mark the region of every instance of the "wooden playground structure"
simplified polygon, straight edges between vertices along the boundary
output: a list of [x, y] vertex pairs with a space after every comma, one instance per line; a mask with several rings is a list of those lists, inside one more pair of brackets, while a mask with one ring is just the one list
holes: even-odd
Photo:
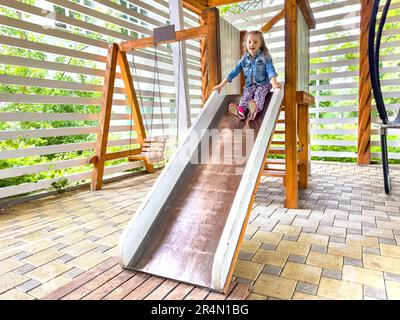
[[[298, 189], [307, 187], [310, 162], [308, 105], [314, 102], [308, 93], [309, 75], [309, 30], [315, 27], [315, 21], [308, 0], [286, 0], [283, 9], [262, 27], [262, 32], [268, 32], [278, 21], [285, 19], [285, 83], [283, 89], [273, 94], [267, 111], [262, 113], [254, 123], [257, 139], [245, 166], [242, 177], [232, 174], [232, 168], [209, 165], [193, 167], [186, 163], [180, 163], [172, 158], [120, 238], [120, 263], [123, 267], [202, 286], [219, 291], [227, 292], [259, 184], [263, 176], [282, 177], [285, 188], [285, 208], [298, 208]], [[196, 124], [190, 128], [189, 135], [194, 131], [206, 128], [243, 128], [228, 115], [225, 107], [234, 97], [229, 95], [225, 99], [212, 92], [212, 88], [222, 81], [221, 72], [220, 22], [219, 11], [215, 6], [235, 1], [210, 1], [206, 7], [195, 1], [183, 1], [186, 7], [200, 14], [201, 22], [199, 27], [176, 31], [169, 26], [156, 29], [151, 37], [110, 45], [108, 53], [100, 118], [100, 131], [97, 141], [96, 155], [90, 160], [94, 165], [91, 190], [101, 190], [105, 161], [126, 157], [132, 161], [143, 160], [147, 173], [154, 172], [153, 163], [144, 155], [150, 141], [145, 130], [126, 52], [130, 50], [149, 47], [156, 49], [157, 45], [182, 41], [200, 37], [203, 110], [198, 117]], [[119, 65], [127, 96], [137, 138], [133, 141], [141, 147], [135, 149], [106, 154], [117, 65]], [[230, 188], [232, 194], [225, 194], [210, 207], [209, 191]], [[208, 177], [223, 171], [227, 173], [219, 178], [227, 186], [215, 184]], [[194, 238], [203, 239], [199, 253], [192, 248]], [[284, 160], [268, 159], [271, 154], [284, 154]], [[274, 129], [276, 134], [284, 135], [285, 141], [273, 141]], [[194, 188], [191, 193], [184, 189], [177, 189], [179, 184]], [[273, 144], [284, 145], [284, 149], [270, 149]], [[199, 220], [196, 210], [203, 210], [203, 220]], [[278, 123], [284, 124], [284, 130], [275, 130]], [[177, 155], [187, 142], [183, 141], [177, 150]], [[283, 169], [271, 169], [275, 165], [284, 165]], [[203, 266], [200, 270], [194, 266], [199, 264]], [[201, 137], [197, 148], [200, 153]], [[177, 256], [176, 246], [181, 246]], [[179, 230], [186, 230], [187, 236]], [[172, 264], [174, 268], [167, 267]]]
[[[184, 7], [201, 15], [201, 26], [175, 32], [174, 37], [158, 42], [152, 37], [110, 45], [108, 53], [99, 121], [100, 132], [97, 139], [96, 153], [89, 162], [94, 164], [91, 186], [92, 190], [100, 190], [102, 186], [105, 162], [111, 160], [127, 157], [137, 160], [142, 159], [148, 173], [154, 172], [153, 166], [145, 157], [141, 156], [145, 147], [147, 137], [126, 53], [129, 50], [149, 47], [196, 38], [201, 38], [202, 99], [204, 103], [210, 95], [212, 88], [222, 80], [221, 75], [220, 37], [219, 28], [219, 14], [216, 6], [238, 2], [230, 0], [200, 1], [187, 0], [183, 2]], [[284, 149], [272, 150], [266, 150], [266, 154], [284, 154], [285, 160], [266, 160], [264, 168], [260, 173], [260, 177], [265, 176], [281, 177], [284, 181], [286, 193], [285, 198], [285, 208], [298, 208], [298, 188], [306, 188], [310, 169], [309, 136], [309, 125], [308, 106], [314, 102], [314, 98], [308, 94], [308, 66], [309, 30], [315, 28], [315, 21], [308, 0], [286, 0], [283, 9], [260, 29], [266, 34], [278, 21], [285, 19], [285, 95], [281, 110], [285, 120], [281, 119], [277, 123], [284, 123], [285, 130], [276, 130], [275, 134], [284, 134], [285, 142], [272, 140], [271, 144], [284, 145]], [[132, 111], [132, 117], [135, 124], [134, 129], [138, 137], [132, 142], [139, 144], [140, 148], [112, 153], [106, 153], [111, 115], [112, 101], [117, 64], [119, 65], [126, 92], [128, 103]], [[268, 167], [272, 164], [284, 165], [284, 169], [272, 169]], [[242, 30], [241, 36], [246, 33]]]
[[[7, 51], [2, 58], [7, 72], [1, 76], [1, 84], [12, 86], [12, 92], [2, 95], [4, 104], [15, 102], [1, 114], [0, 123], [7, 122], [1, 134], [3, 141], [47, 137], [62, 137], [23, 148], [0, 151], [11, 167], [1, 170], [2, 178], [22, 177], [16, 183], [34, 174], [35, 181], [1, 188], [5, 206], [1, 207], [1, 299], [123, 300], [256, 299], [399, 299], [400, 256], [393, 253], [400, 244], [400, 236], [396, 223], [400, 206], [400, 166], [393, 163], [399, 156], [395, 128], [399, 128], [398, 98], [398, 4], [380, 0], [310, 2], [318, 27], [310, 31], [314, 24], [307, 1], [289, 1], [263, 6], [266, 1], [245, 1], [221, 19], [214, 5], [231, 3], [235, 1], [141, 1], [115, 2], [102, 0], [86, 2], [50, 1], [58, 29], [44, 29], [31, 15], [41, 15], [39, 4], [5, 0], [1, 7], [19, 14], [12, 17], [2, 13], [2, 27], [22, 30], [28, 37], [21, 38], [4, 35], [1, 40]], [[254, 121], [242, 121], [228, 113], [228, 103], [238, 103], [242, 78], [237, 77], [220, 92], [212, 91], [212, 86], [219, 82], [244, 52], [239, 49], [245, 30], [256, 29], [262, 29], [283, 86], [268, 93], [264, 109]], [[209, 138], [217, 153], [226, 150], [220, 139], [227, 137], [236, 129], [253, 129], [252, 143], [242, 134], [241, 145], [231, 138], [232, 151], [243, 151], [216, 164], [206, 159], [192, 164], [193, 154], [203, 156], [202, 142]], [[93, 178], [91, 191], [84, 185], [70, 187], [64, 195], [58, 195], [58, 173], [63, 174], [62, 184]], [[181, 145], [195, 147], [190, 160], [178, 162], [170, 152], [175, 141], [179, 142], [174, 152], [181, 154]], [[153, 148], [164, 146], [168, 140], [168, 163], [152, 157]], [[184, 27], [174, 20], [170, 3], [178, 3]], [[188, 139], [203, 129], [228, 134]], [[49, 156], [37, 163], [23, 158], [53, 154], [57, 152], [66, 156]], [[357, 158], [357, 163], [334, 163], [325, 159]], [[312, 177], [309, 170], [309, 131], [312, 138]], [[179, 121], [186, 111], [189, 119], [186, 128]], [[55, 2], [70, 7], [63, 12], [58, 11]], [[380, 159], [378, 135], [381, 139], [382, 164], [376, 164]], [[35, 173], [56, 171], [54, 179], [47, 174], [43, 176]], [[67, 72], [68, 82], [55, 71]], [[78, 35], [74, 26], [88, 29]], [[89, 141], [99, 132], [98, 143]], [[18, 65], [30, 72], [20, 74]], [[81, 14], [72, 18], [70, 9]], [[42, 104], [58, 105], [40, 109]], [[81, 134], [89, 135], [81, 143]], [[60, 31], [60, 23], [68, 24]], [[35, 32], [44, 36], [28, 36]], [[47, 89], [35, 91], [29, 87]]]
[[[308, 105], [314, 101], [308, 93], [309, 73], [309, 30], [316, 25], [308, 1], [286, 0], [283, 9], [261, 29], [266, 33], [281, 19], [285, 19], [285, 84], [283, 89], [275, 91], [268, 101], [269, 105], [253, 124], [256, 140], [245, 166], [241, 166], [242, 176], [233, 173], [238, 167], [206, 163], [194, 166], [187, 160], [182, 163], [179, 159], [191, 145], [196, 144], [196, 150], [190, 157], [201, 152], [204, 138], [200, 130], [229, 128], [229, 130], [246, 129], [246, 122], [239, 123], [229, 116], [224, 106], [238, 98], [212, 92], [212, 88], [221, 82], [221, 42], [219, 10], [213, 6], [223, 4], [220, 2], [199, 8], [199, 2], [184, 2], [187, 7], [201, 13], [200, 27], [175, 31], [171, 25], [155, 29], [153, 36], [110, 46], [107, 64], [101, 113], [101, 133], [98, 137], [92, 182], [92, 189], [97, 190], [101, 188], [105, 160], [130, 156], [134, 160], [144, 160], [147, 172], [153, 172], [152, 164], [145, 157], [141, 157], [146, 137], [135, 90], [125, 51], [141, 48], [152, 47], [157, 51], [157, 45], [182, 41], [200, 37], [203, 110], [190, 130], [140, 206], [119, 240], [119, 259], [122, 267], [197, 285], [219, 291], [228, 292], [235, 265], [259, 184], [263, 175], [282, 177], [286, 192], [285, 207], [298, 208], [298, 189], [307, 187], [310, 161]], [[137, 141], [142, 148], [106, 155], [108, 131], [117, 63], [120, 67], [134, 120]], [[267, 158], [273, 153], [269, 146], [282, 142], [273, 141], [273, 134], [278, 122], [285, 124], [285, 130], [277, 133], [285, 135], [284, 148], [276, 152], [285, 156], [284, 162]], [[214, 201], [210, 197], [210, 191], [225, 190]], [[269, 167], [278, 164], [284, 164], [284, 169], [278, 170]], [[225, 145], [219, 141], [219, 150], [225, 149]], [[284, 120], [279, 118], [280, 113], [284, 113]], [[195, 213], [201, 210], [202, 218]], [[248, 136], [242, 133], [242, 141]]]

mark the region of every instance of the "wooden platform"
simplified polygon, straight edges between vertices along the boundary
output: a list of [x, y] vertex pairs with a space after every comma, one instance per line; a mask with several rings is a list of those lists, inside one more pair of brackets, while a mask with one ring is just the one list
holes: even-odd
[[251, 290], [251, 286], [247, 284], [237, 282], [233, 282], [227, 295], [216, 293], [205, 289], [182, 283], [138, 272], [122, 269], [119, 265], [116, 258], [110, 258], [96, 268], [83, 274], [64, 286], [56, 290], [43, 298], [43, 300], [243, 300], [247, 298]]

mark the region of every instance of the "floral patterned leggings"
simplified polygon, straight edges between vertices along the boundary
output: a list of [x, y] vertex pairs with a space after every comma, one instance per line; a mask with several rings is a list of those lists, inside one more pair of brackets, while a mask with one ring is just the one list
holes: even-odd
[[239, 106], [242, 107], [246, 112], [248, 105], [249, 102], [254, 99], [255, 100], [258, 111], [260, 111], [264, 108], [265, 98], [268, 93], [272, 87], [272, 85], [271, 84], [263, 85], [254, 84], [252, 85], [244, 88], [243, 96], [240, 98]]

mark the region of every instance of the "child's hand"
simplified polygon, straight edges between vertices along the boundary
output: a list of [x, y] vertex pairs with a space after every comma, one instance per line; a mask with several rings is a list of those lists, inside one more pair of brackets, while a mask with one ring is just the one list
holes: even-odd
[[275, 89], [281, 89], [281, 84], [278, 82], [272, 82], [272, 88]]
[[223, 86], [222, 84], [219, 84], [217, 85], [213, 88], [213, 91], [217, 91], [219, 94]]

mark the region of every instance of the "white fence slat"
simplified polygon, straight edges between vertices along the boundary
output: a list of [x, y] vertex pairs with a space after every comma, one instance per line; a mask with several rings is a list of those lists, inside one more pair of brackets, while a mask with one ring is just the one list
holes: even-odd
[[[326, 90], [335, 90], [353, 88], [358, 88], [359, 84], [358, 82], [340, 82], [342, 83], [337, 83], [326, 85], [311, 85], [310, 87], [310, 91], [314, 91], [317, 90], [321, 91]], [[389, 86], [400, 86], [399, 80], [397, 79], [384, 79], [380, 81], [382, 87]]]
[[[4, 198], [24, 193], [32, 192], [43, 189], [50, 188], [52, 183], [59, 181], [63, 179], [68, 179], [69, 184], [70, 183], [90, 179], [92, 171], [87, 171], [85, 172], [77, 173], [58, 178], [42, 180], [35, 183], [27, 183], [19, 185], [0, 188], [0, 198]], [[142, 161], [136, 161], [114, 166], [110, 166], [105, 168], [105, 175], [107, 175], [144, 166]]]
[[[319, 58], [317, 57], [325, 58], [334, 56], [347, 54], [352, 53], [356, 53], [356, 55], [359, 51], [359, 47], [356, 45], [354, 46], [342, 49], [337, 49], [320, 51], [316, 51], [317, 49], [315, 48], [311, 50], [310, 51], [310, 58]], [[383, 49], [393, 47], [400, 46], [400, 41], [397, 41], [393, 39], [390, 39], [390, 41], [383, 42], [381, 45], [382, 50]]]
[[310, 119], [310, 124], [357, 124], [358, 119], [356, 118], [320, 118], [316, 119]]
[[[44, 79], [27, 77], [7, 75], [3, 74], [4, 75], [0, 75], [0, 83], [6, 84], [19, 85], [38, 87], [57, 88], [70, 90], [81, 91], [102, 92], [103, 88], [104, 87], [100, 85], [84, 84], [78, 82], [74, 82], [55, 80]], [[155, 78], [143, 77], [136, 77], [140, 83], [144, 83], [153, 84]], [[163, 86], [173, 86], [174, 82], [160, 79], [159, 83]], [[201, 90], [201, 85], [195, 85], [191, 84], [189, 87], [190, 89]], [[124, 88], [116, 87], [114, 91], [117, 93], [125, 93]]]
[[0, 18], [0, 23], [7, 26], [37, 33], [45, 35], [75, 42], [87, 45], [106, 50], [108, 46], [106, 42], [98, 40], [92, 39], [79, 35], [74, 34], [60, 29], [44, 28], [41, 26], [34, 23], [29, 22], [12, 18], [2, 15]]
[[98, 114], [61, 113], [53, 113], [31, 112], [23, 112], [19, 113], [15, 112], [0, 112], [0, 122], [23, 121], [71, 121], [94, 120], [98, 121]]
[[[400, 160], [400, 153], [398, 153], [388, 152], [388, 155], [389, 159]], [[376, 153], [372, 152], [371, 155], [372, 158], [376, 158], [381, 159], [381, 153]]]
[[[357, 129], [317, 129], [311, 128], [310, 131], [311, 135], [353, 135], [357, 134]], [[315, 140], [312, 141], [315, 142]]]
[[[329, 151], [311, 151], [311, 156], [314, 157], [322, 157], [343, 158], [357, 158], [357, 153], [355, 152], [349, 152]], [[389, 159], [393, 159], [400, 160], [400, 153], [396, 153], [390, 152], [392, 153], [388, 153]], [[379, 153], [372, 152], [371, 154], [371, 158], [376, 158], [381, 159], [381, 154]]]
[[357, 141], [355, 140], [315, 140], [311, 139], [312, 143], [316, 145], [333, 146], [355, 146], [357, 145]]
[[[5, 140], [21, 138], [34, 138], [45, 137], [68, 136], [76, 135], [97, 134], [98, 130], [99, 130], [97, 126], [89, 126], [85, 127], [71, 127], [59, 128], [43, 129], [21, 130], [14, 130], [0, 131], [0, 141]], [[114, 125], [115, 126], [110, 126], [109, 131], [110, 133], [119, 132], [125, 132], [131, 130], [135, 130], [135, 126], [123, 125], [118, 126]], [[162, 129], [164, 125], [152, 123], [153, 129]], [[171, 127], [169, 123], [164, 123], [165, 126]]]
[[[30, 68], [35, 68], [66, 72], [82, 74], [96, 76], [100, 77], [104, 77], [104, 70], [66, 64], [40, 60], [14, 56], [10, 56], [0, 55], [0, 64], [22, 66]], [[121, 76], [119, 73], [119, 79]]]
[[[0, 122], [17, 121], [61, 121], [81, 121], [88, 120], [97, 121], [99, 114], [79, 113], [47, 113], [39, 112], [35, 113], [23, 112], [19, 113], [13, 112], [0, 112]], [[131, 114], [127, 113], [113, 113], [111, 116], [111, 120], [131, 120]], [[154, 120], [165, 119], [175, 119], [175, 114], [162, 114], [158, 112], [154, 112], [153, 117]], [[175, 104], [171, 104], [163, 103], [163, 108], [171, 108], [175, 107]], [[198, 109], [202, 106], [192, 104], [193, 111]], [[145, 106], [152, 106], [151, 102], [146, 102], [142, 104]], [[143, 117], [147, 119], [147, 118], [152, 116], [149, 114], [144, 114]], [[154, 104], [158, 108], [158, 104]]]
[[2, 179], [20, 176], [37, 173], [53, 170], [58, 170], [67, 168], [71, 168], [87, 164], [91, 157], [81, 158], [77, 159], [60, 161], [28, 166], [8, 168], [0, 170], [0, 179]]
[[0, 43], [5, 45], [17, 47], [22, 48], [29, 49], [46, 53], [50, 53], [65, 56], [71, 57], [104, 63], [106, 62], [106, 56], [91, 53], [67, 48], [59, 47], [59, 46], [41, 43], [30, 41], [26, 39], [21, 39], [7, 36], [3, 35], [0, 35]]
[[[6, 150], [0, 151], [0, 160], [8, 159], [13, 158], [27, 157], [58, 153], [70, 152], [88, 150], [94, 149], [96, 146], [96, 142], [83, 142], [85, 143], [80, 143], [64, 144], [48, 146], [35, 147], [13, 150]], [[115, 146], [127, 145], [130, 143], [130, 139], [123, 139], [119, 140], [112, 140], [108, 142], [108, 147]], [[132, 143], [137, 143], [137, 139], [132, 139]]]
[[311, 156], [314, 157], [325, 157], [344, 158], [355, 158], [357, 157], [357, 153], [355, 152], [335, 151], [311, 151]]
[[[89, 105], [100, 105], [101, 101], [101, 98], [72, 97], [66, 96], [55, 96], [20, 94], [0, 94], [0, 101], [4, 102], [19, 103], [30, 103], [53, 104], [66, 104]], [[173, 93], [161, 92], [161, 97], [166, 98], [175, 99], [175, 94]], [[127, 104], [126, 100], [113, 99], [113, 105], [118, 105], [123, 106]], [[141, 90], [142, 96], [143, 97], [147, 96], [152, 98], [153, 92], [145, 90]], [[201, 95], [191, 95], [191, 99], [201, 99]], [[158, 92], [155, 96], [158, 97]]]
[[[329, 73], [311, 74], [310, 76], [310, 80], [322, 80], [335, 79], [339, 79], [349, 77], [357, 77], [358, 75], [358, 71], [340, 71], [336, 72]], [[381, 74], [396, 73], [400, 72], [400, 67], [383, 67], [385, 68], [380, 68], [380, 70]]]

